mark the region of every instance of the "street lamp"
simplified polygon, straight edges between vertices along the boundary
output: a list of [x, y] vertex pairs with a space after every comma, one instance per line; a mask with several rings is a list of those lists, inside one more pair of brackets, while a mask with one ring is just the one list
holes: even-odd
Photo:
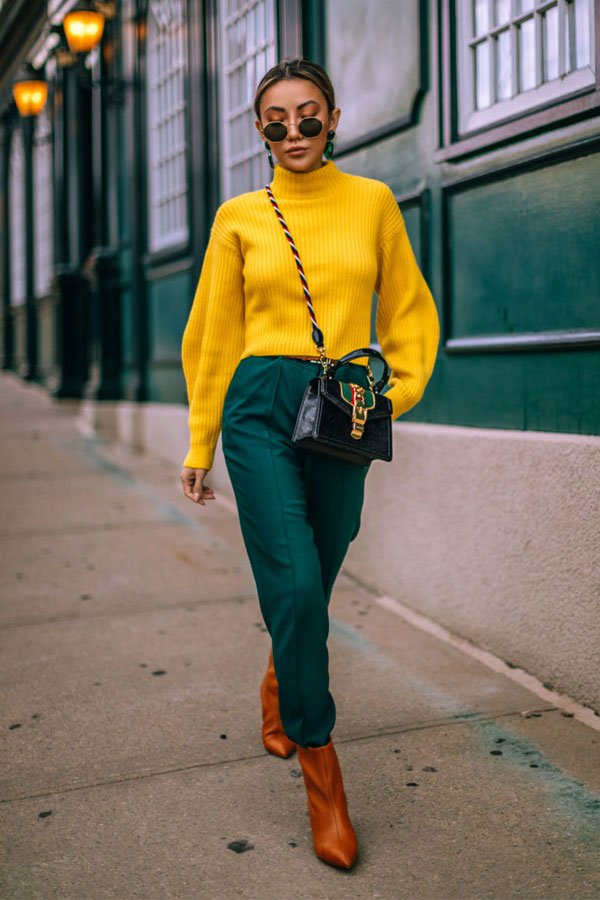
[[39, 115], [46, 104], [48, 92], [48, 85], [42, 74], [31, 66], [27, 66], [22, 75], [17, 77], [12, 83], [12, 92], [19, 114], [23, 117], [30, 117]]
[[80, 4], [77, 8], [66, 15], [63, 21], [63, 27], [69, 47], [72, 53], [86, 53], [93, 49], [99, 44], [104, 30], [105, 18], [104, 13], [96, 10], [92, 4]]

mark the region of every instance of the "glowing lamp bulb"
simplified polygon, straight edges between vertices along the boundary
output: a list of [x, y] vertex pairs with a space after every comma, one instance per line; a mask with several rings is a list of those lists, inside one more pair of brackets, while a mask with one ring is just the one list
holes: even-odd
[[89, 10], [72, 11], [66, 15], [63, 22], [64, 31], [70, 50], [74, 53], [87, 53], [98, 45], [102, 37], [106, 17], [101, 13]]
[[14, 83], [12, 87], [13, 96], [20, 115], [24, 117], [37, 116], [43, 109], [46, 103], [48, 92], [48, 86], [46, 82], [39, 80], [21, 80]]

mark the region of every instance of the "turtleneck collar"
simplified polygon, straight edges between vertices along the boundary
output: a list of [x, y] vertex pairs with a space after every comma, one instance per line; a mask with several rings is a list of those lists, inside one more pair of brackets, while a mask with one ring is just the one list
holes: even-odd
[[273, 178], [270, 184], [276, 199], [315, 199], [326, 194], [338, 185], [343, 176], [343, 172], [329, 159], [325, 164], [318, 169], [308, 172], [294, 172], [284, 168], [279, 163], [275, 166]]

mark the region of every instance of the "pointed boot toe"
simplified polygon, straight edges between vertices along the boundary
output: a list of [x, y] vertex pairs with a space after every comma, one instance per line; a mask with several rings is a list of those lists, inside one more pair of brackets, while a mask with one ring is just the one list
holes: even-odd
[[271, 649], [269, 656], [268, 667], [262, 683], [260, 692], [262, 712], [262, 741], [268, 752], [282, 758], [288, 758], [296, 748], [296, 744], [288, 738], [284, 731], [280, 716], [279, 707], [278, 688]]
[[331, 738], [324, 747], [308, 748], [298, 745], [298, 756], [302, 769], [307, 796], [308, 811], [313, 835], [313, 844], [316, 855], [323, 861], [335, 867], [349, 869], [354, 865], [358, 856], [358, 844], [355, 832], [349, 817], [346, 797], [338, 757]]

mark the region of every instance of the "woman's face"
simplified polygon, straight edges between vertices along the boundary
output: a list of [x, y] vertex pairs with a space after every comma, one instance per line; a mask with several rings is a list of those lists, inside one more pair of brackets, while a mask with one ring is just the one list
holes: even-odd
[[[325, 97], [321, 90], [309, 80], [302, 78], [292, 78], [279, 81], [269, 87], [262, 96], [260, 103], [261, 122], [257, 119], [255, 123], [263, 141], [267, 140], [262, 129], [268, 122], [281, 122], [288, 126], [288, 132], [283, 141], [269, 141], [272, 154], [283, 168], [297, 172], [308, 172], [320, 168], [323, 163], [322, 158], [327, 141], [327, 132], [331, 129], [336, 130], [341, 110], [335, 108], [329, 115]], [[316, 117], [324, 123], [320, 134], [314, 138], [306, 138], [298, 129], [299, 122], [306, 117]]]

